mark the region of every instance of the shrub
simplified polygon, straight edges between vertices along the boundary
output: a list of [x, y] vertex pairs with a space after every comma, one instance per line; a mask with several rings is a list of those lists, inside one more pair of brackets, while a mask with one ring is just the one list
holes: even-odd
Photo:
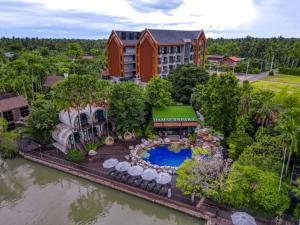
[[285, 67], [279, 67], [279, 73], [285, 74], [294, 75], [300, 76], [300, 67], [293, 68]]
[[93, 142], [85, 144], [86, 149], [89, 151], [93, 150], [94, 151], [98, 150], [97, 149], [97, 145], [94, 143]]
[[195, 141], [196, 143], [196, 139], [197, 137], [195, 133], [191, 134], [189, 134], [188, 138], [190, 142], [194, 143]]
[[192, 156], [194, 157], [198, 155], [208, 155], [209, 153], [210, 152], [206, 149], [199, 147], [198, 147], [192, 150]]
[[269, 71], [269, 76], [274, 76], [274, 71], [272, 70], [273, 71]]
[[148, 135], [148, 138], [151, 140], [156, 140], [157, 139], [157, 135], [156, 135], [152, 133]]
[[69, 151], [68, 149], [66, 156], [65, 154], [65, 159], [69, 161], [81, 161], [85, 159], [85, 157], [83, 153], [76, 149], [70, 149]]

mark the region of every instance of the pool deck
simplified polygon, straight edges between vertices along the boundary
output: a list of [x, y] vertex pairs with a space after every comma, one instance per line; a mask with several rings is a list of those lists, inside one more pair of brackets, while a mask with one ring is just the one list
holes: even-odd
[[[196, 198], [194, 202], [182, 194], [176, 187], [176, 176], [173, 176], [171, 184], [172, 194], [171, 198], [164, 197], [120, 182], [112, 179], [107, 173], [107, 171], [102, 167], [102, 163], [107, 159], [112, 158], [116, 158], [120, 160], [125, 160], [125, 156], [129, 154], [129, 146], [137, 144], [134, 142], [125, 142], [123, 143], [118, 143], [112, 146], [104, 146], [100, 147], [96, 155], [79, 163], [75, 163], [64, 160], [63, 155], [60, 151], [53, 148], [49, 148], [41, 151], [31, 151], [21, 152], [24, 158], [44, 165], [56, 169], [100, 184], [144, 199], [184, 213], [205, 220], [207, 225], [232, 225], [230, 216], [234, 210], [232, 209], [215, 203], [205, 198], [200, 199]], [[257, 224], [260, 225], [269, 224], [269, 222], [260, 218], [256, 218]]]

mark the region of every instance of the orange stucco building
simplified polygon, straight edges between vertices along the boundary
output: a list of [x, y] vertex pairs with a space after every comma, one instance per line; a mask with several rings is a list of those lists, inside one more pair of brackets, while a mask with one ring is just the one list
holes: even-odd
[[203, 30], [196, 31], [168, 30], [146, 29], [142, 32], [130, 31], [112, 31], [107, 43], [107, 49], [108, 63], [107, 67], [110, 76], [123, 77], [139, 77], [142, 82], [148, 82], [152, 76], [157, 75], [164, 77], [168, 75], [171, 70], [175, 69], [178, 65], [192, 63], [200, 65], [203, 65], [204, 61], [206, 45], [206, 38]]

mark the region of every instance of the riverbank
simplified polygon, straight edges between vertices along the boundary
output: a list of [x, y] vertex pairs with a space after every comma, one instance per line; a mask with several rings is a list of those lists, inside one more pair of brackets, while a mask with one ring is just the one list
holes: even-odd
[[117, 224], [128, 225], [183, 225], [204, 225], [205, 221], [197, 218], [128, 194], [70, 174], [59, 170], [50, 168], [41, 164], [20, 157], [15, 159], [10, 159], [4, 160], [5, 167], [0, 170], [0, 225], [51, 225], [55, 224], [64, 225], [113, 225]]
[[[173, 193], [171, 199], [133, 187], [111, 179], [101, 168], [102, 162], [107, 158], [115, 154], [122, 158], [127, 152], [125, 151], [126, 147], [121, 151], [118, 146], [114, 146], [107, 149], [101, 149], [97, 159], [97, 157], [89, 161], [78, 164], [67, 161], [57, 155], [58, 152], [54, 150], [48, 151], [42, 153], [33, 151], [23, 153], [24, 158], [41, 164], [53, 168], [100, 184], [129, 194], [175, 210], [205, 220], [208, 225], [220, 224], [225, 225], [232, 225], [230, 217], [232, 213], [231, 209], [217, 207], [209, 201], [197, 199], [193, 204], [190, 199], [177, 192], [173, 184]], [[268, 224], [268, 222], [261, 220], [257, 220], [258, 224]]]

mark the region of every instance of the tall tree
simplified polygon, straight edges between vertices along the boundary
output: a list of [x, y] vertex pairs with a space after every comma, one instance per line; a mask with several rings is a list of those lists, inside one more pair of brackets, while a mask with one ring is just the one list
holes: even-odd
[[241, 93], [241, 89], [239, 85], [238, 81], [236, 77], [230, 73], [219, 76], [215, 75], [210, 76], [208, 83], [204, 85], [198, 85], [196, 90], [194, 92], [193, 100], [193, 104], [199, 107], [200, 111], [204, 114], [205, 119], [208, 124], [213, 126], [217, 130], [223, 132], [226, 137], [235, 129], [235, 125], [237, 113], [238, 104], [240, 99]]
[[146, 87], [146, 93], [147, 101], [151, 106], [158, 107], [163, 107], [171, 104], [172, 103], [172, 99], [171, 95], [172, 87], [170, 82], [157, 76], [154, 76], [149, 82]]
[[193, 89], [199, 84], [204, 84], [208, 81], [209, 75], [205, 70], [205, 69], [199, 66], [192, 64], [187, 64], [189, 65], [184, 65], [178, 66], [175, 70], [171, 71], [167, 79], [171, 82], [172, 86], [172, 95], [175, 101], [181, 102], [185, 104], [189, 104], [190, 103], [190, 99]]
[[127, 82], [121, 82], [113, 85], [110, 101], [110, 107], [109, 114], [111, 119], [115, 122], [118, 134], [123, 134], [127, 131], [132, 131], [139, 135], [142, 133], [142, 127], [144, 122], [145, 96], [144, 90], [139, 86], [133, 83]]

